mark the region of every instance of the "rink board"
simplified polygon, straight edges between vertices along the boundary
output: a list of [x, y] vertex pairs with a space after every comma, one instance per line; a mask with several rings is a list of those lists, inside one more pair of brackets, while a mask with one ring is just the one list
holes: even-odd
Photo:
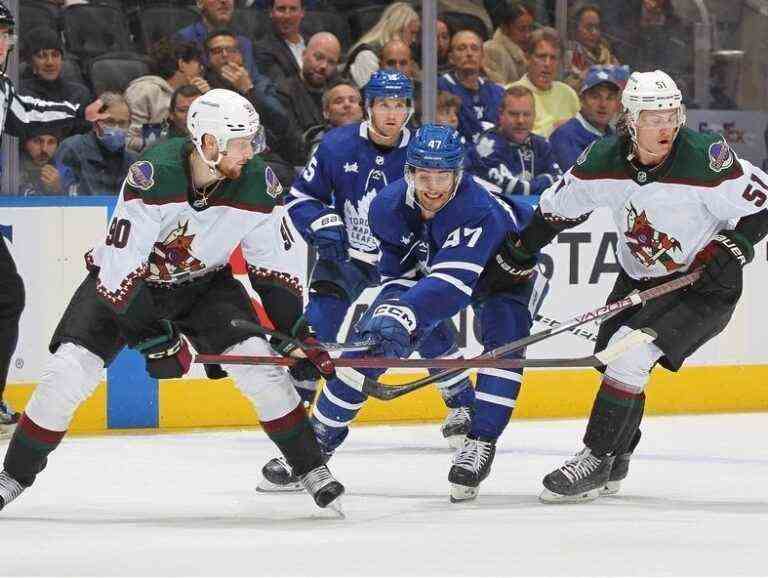
[[[12, 363], [7, 394], [11, 402], [22, 409], [44, 367], [48, 340], [75, 287], [84, 279], [83, 253], [103, 237], [115, 198], [41, 198], [23, 199], [0, 197], [0, 232], [4, 235], [20, 269], [27, 289], [27, 307], [23, 316], [19, 344]], [[753, 411], [768, 410], [768, 358], [763, 344], [768, 343], [768, 332], [761, 291], [768, 283], [768, 251], [765, 242], [756, 248], [756, 258], [745, 272], [745, 291], [738, 309], [726, 331], [695, 354], [679, 374], [656, 370], [649, 391], [649, 411], [655, 413]], [[133, 351], [124, 351], [104, 373], [104, 381], [92, 398], [79, 409], [72, 427], [76, 432], [131, 428], [176, 428], [249, 426], [258, 423], [254, 411], [229, 380], [211, 381], [203, 379], [202, 370], [195, 368], [188, 379], [159, 382], [146, 376], [141, 358]], [[618, 237], [608, 216], [597, 211], [587, 223], [561, 234], [548, 249], [545, 264], [552, 279], [550, 294], [541, 310], [546, 317], [563, 320], [600, 305], [611, 289], [617, 270], [613, 249]], [[532, 418], [586, 416], [599, 380], [593, 371], [534, 371], [527, 372], [515, 417]], [[359, 419], [370, 422], [423, 421], [442, 419], [446, 409], [432, 387], [392, 402], [369, 401]], [[565, 333], [529, 349], [532, 357], [577, 357], [590, 353], [593, 345], [586, 337]], [[467, 357], [480, 353], [469, 311], [454, 318], [458, 341]], [[362, 313], [374, 294], [368, 290], [350, 311], [339, 338], [346, 339], [350, 323]], [[235, 272], [248, 285], [241, 260], [233, 258]], [[297, 260], [306, 260], [306, 247], [298, 245], [291, 248]], [[419, 375], [389, 377], [403, 382]], [[594, 335], [595, 325], [586, 325], [585, 333]], [[536, 323], [534, 332], [546, 326]]]

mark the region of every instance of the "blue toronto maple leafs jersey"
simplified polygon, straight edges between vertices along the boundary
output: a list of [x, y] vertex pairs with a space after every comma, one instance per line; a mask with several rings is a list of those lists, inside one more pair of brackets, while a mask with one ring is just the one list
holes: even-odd
[[501, 86], [483, 78], [479, 79], [479, 90], [472, 91], [461, 85], [451, 73], [446, 73], [438, 77], [438, 89], [446, 91], [460, 97], [462, 102], [458, 115], [459, 121], [458, 130], [468, 143], [474, 142], [481, 133], [497, 123], [499, 113], [499, 109], [504, 97], [504, 90]]
[[387, 185], [403, 178], [407, 144], [410, 139], [410, 130], [404, 129], [398, 146], [390, 149], [378, 146], [368, 138], [368, 126], [365, 121], [340, 127], [328, 132], [302, 172], [295, 180], [287, 198], [287, 209], [297, 229], [305, 238], [309, 238], [309, 226], [324, 211], [330, 208], [340, 215], [345, 223], [351, 249], [370, 254], [373, 260], [378, 253], [378, 243], [370, 231], [368, 221], [369, 207], [375, 196]]
[[467, 169], [473, 174], [499, 187], [505, 195], [539, 195], [561, 177], [562, 173], [549, 144], [545, 138], [531, 134], [522, 146], [509, 140], [493, 128], [482, 134], [475, 145], [470, 147], [466, 159]]
[[398, 285], [404, 290], [399, 298], [415, 311], [419, 329], [426, 328], [444, 319], [448, 319], [470, 304], [474, 290], [486, 264], [497, 252], [508, 231], [520, 231], [527, 225], [533, 214], [532, 206], [503, 199], [492, 193], [477, 179], [470, 175], [464, 175], [455, 197], [430, 220], [423, 220], [420, 209], [408, 198], [406, 181], [402, 179], [386, 187], [372, 202], [370, 214], [371, 231], [380, 241], [381, 254], [379, 268], [383, 285]]
[[615, 134], [609, 126], [607, 133], [603, 134], [579, 114], [555, 130], [549, 137], [549, 141], [556, 159], [562, 170], [566, 171], [571, 168], [582, 153], [591, 143], [601, 138]]

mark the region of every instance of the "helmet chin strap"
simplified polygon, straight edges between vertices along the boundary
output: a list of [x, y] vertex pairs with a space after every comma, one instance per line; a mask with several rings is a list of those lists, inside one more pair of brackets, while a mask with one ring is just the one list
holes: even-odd
[[[367, 123], [368, 127], [368, 130], [378, 137], [382, 139], [389, 139], [394, 138], [383, 134], [375, 129], [374, 118], [372, 108], [369, 104], [366, 108], [368, 119]], [[399, 136], [410, 120], [414, 113], [413, 107], [410, 107], [410, 111], [402, 124], [398, 132]]]

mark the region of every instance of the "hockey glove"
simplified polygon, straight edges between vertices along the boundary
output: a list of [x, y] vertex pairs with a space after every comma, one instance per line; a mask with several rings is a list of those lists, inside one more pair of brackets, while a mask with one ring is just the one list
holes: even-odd
[[494, 292], [502, 292], [510, 289], [511, 285], [523, 284], [529, 280], [538, 262], [537, 256], [530, 254], [518, 244], [519, 237], [514, 233], [510, 232], [496, 254], [490, 259], [486, 265], [484, 273], [484, 287]]
[[192, 356], [187, 341], [178, 332], [171, 322], [167, 320], [160, 320], [164, 333], [155, 337], [147, 339], [139, 343], [134, 348], [145, 357], [147, 370], [150, 376], [159, 379], [179, 378], [185, 375], [189, 369], [192, 360]]
[[319, 258], [332, 261], [341, 262], [349, 261], [347, 232], [343, 221], [340, 215], [332, 211], [328, 210], [323, 213], [310, 224], [310, 233], [309, 242], [316, 248]]
[[742, 268], [754, 258], [754, 249], [751, 243], [743, 236], [732, 230], [721, 230], [696, 256], [691, 269], [704, 268], [703, 274], [693, 286], [696, 291], [704, 294], [727, 293], [740, 290], [742, 283]]
[[416, 313], [407, 305], [397, 300], [391, 300], [380, 303], [360, 329], [362, 338], [372, 340], [378, 344], [370, 351], [374, 355], [382, 355], [386, 357], [408, 358], [413, 350], [413, 334], [417, 326]]
[[[335, 372], [333, 361], [326, 351], [318, 348], [304, 349], [297, 347], [293, 341], [283, 341], [273, 338], [269, 341], [277, 352], [286, 357], [293, 356], [299, 361], [288, 370], [292, 377], [297, 381], [316, 381], [322, 377], [327, 380], [333, 377]], [[319, 343], [314, 335], [310, 334], [302, 339], [303, 344], [315, 345]], [[300, 349], [306, 357], [299, 357], [294, 354]]]

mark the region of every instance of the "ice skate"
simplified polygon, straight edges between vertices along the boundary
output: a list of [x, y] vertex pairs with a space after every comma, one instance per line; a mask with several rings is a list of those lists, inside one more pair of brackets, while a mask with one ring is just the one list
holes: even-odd
[[451, 448], [458, 450], [463, 446], [465, 437], [469, 432], [472, 418], [470, 408], [461, 406], [459, 407], [451, 408], [441, 427], [441, 432], [443, 436], [448, 442]]
[[20, 417], [19, 413], [14, 411], [10, 405], [6, 402], [0, 401], [0, 439], [11, 437], [18, 421]]
[[609, 476], [608, 480], [600, 491], [600, 495], [613, 495], [619, 492], [622, 480], [627, 477], [632, 452], [627, 453], [616, 456], [611, 470]]
[[330, 507], [340, 515], [344, 516], [339, 499], [345, 490], [344, 486], [334, 478], [325, 464], [312, 470], [300, 478], [300, 482], [304, 488], [313, 498], [318, 506], [322, 508]]
[[615, 458], [607, 455], [600, 457], [593, 455], [590, 449], [586, 447], [562, 466], [544, 477], [543, 482], [545, 488], [539, 496], [541, 501], [547, 503], [570, 503], [590, 501], [597, 498], [608, 481]]
[[262, 477], [257, 486], [256, 490], [260, 492], [270, 493], [275, 492], [300, 492], [305, 490], [297, 476], [294, 476], [290, 467], [283, 456], [279, 456], [271, 459], [262, 467]]
[[0, 474], [0, 511], [8, 504], [18, 497], [25, 489], [22, 485], [3, 470]]
[[448, 479], [451, 484], [450, 491], [450, 499], [452, 503], [462, 502], [475, 499], [478, 495], [479, 485], [489, 474], [495, 454], [495, 440], [487, 438], [477, 438], [470, 436], [466, 436], [462, 447], [456, 453], [453, 460], [453, 464], [449, 472]]

